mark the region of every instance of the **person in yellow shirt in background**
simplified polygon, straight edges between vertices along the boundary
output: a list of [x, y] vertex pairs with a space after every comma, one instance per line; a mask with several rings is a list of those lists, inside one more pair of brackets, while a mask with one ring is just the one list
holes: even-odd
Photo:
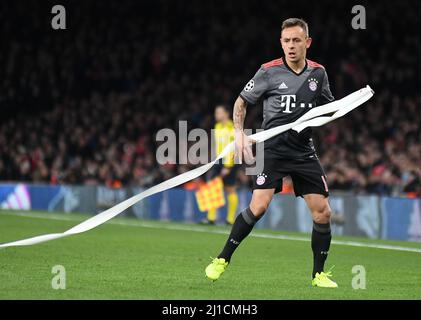
[[[236, 178], [238, 166], [234, 162], [234, 151], [222, 159], [222, 163], [216, 163], [211, 170], [210, 175], [210, 179], [220, 176], [223, 180], [227, 201], [227, 212], [226, 223], [232, 225], [234, 222], [239, 200], [236, 190]], [[215, 109], [215, 118], [216, 124], [213, 132], [216, 149], [216, 154], [220, 154], [225, 147], [234, 140], [234, 125], [231, 119], [229, 109], [224, 105], [218, 105]], [[217, 217], [217, 209], [208, 210], [207, 219], [203, 221], [203, 223], [210, 224], [215, 224]]]

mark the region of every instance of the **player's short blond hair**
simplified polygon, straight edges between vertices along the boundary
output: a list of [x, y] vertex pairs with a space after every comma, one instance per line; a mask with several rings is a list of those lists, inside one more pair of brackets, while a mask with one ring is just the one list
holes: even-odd
[[309, 29], [308, 25], [306, 21], [300, 18], [288, 18], [282, 22], [281, 32], [281, 34], [283, 30], [287, 28], [297, 26], [301, 27], [304, 31], [307, 37], [309, 36]]

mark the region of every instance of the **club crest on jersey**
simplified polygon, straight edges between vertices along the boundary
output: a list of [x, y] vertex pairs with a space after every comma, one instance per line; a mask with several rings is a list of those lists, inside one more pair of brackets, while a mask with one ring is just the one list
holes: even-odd
[[312, 91], [316, 91], [318, 87], [318, 83], [317, 79], [313, 78], [309, 78], [311, 79], [308, 79], [309, 85], [309, 89]]
[[249, 92], [253, 90], [254, 86], [254, 81], [253, 79], [249, 81], [244, 88], [244, 91]]
[[259, 173], [261, 174], [258, 174], [256, 180], [256, 184], [259, 185], [259, 186], [264, 184], [266, 180], [267, 176], [267, 175], [263, 173]]

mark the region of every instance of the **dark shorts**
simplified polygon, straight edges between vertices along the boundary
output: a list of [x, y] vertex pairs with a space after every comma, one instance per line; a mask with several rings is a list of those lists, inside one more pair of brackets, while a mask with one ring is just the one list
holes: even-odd
[[[238, 165], [234, 165], [233, 167], [229, 168], [230, 170], [229, 174], [223, 178], [224, 185], [229, 186], [234, 186], [236, 183], [236, 178], [238, 169]], [[212, 179], [218, 176], [220, 176], [221, 172], [224, 167], [223, 163], [222, 165], [217, 163], [211, 168], [210, 173], [209, 179]]]
[[284, 160], [265, 158], [263, 172], [253, 177], [253, 189], [270, 189], [275, 188], [275, 193], [282, 191], [282, 179], [289, 174], [293, 182], [294, 192], [297, 197], [312, 193], [321, 194], [328, 198], [329, 194], [327, 183], [327, 179], [324, 171], [319, 161], [310, 159], [306, 160]]

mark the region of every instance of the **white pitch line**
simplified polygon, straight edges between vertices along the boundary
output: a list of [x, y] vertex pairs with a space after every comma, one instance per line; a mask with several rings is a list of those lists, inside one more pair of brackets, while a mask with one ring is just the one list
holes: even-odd
[[[109, 224], [157, 229], [162, 229], [178, 231], [186, 231], [207, 233], [220, 234], [228, 234], [228, 231], [214, 229], [214, 230], [197, 226], [161, 225], [156, 225], [152, 223], [136, 221], [118, 221], [114, 220], [106, 223]], [[332, 240], [332, 244], [356, 247], [361, 247], [390, 250], [413, 252], [421, 253], [421, 248], [416, 248], [381, 244], [367, 243], [354, 241], [340, 240]], [[41, 214], [29, 212], [20, 212], [16, 213], [0, 213], [6, 215], [19, 216], [52, 220], [67, 221], [80, 221], [67, 215], [59, 215], [47, 213], [45, 214]], [[310, 242], [310, 239], [306, 237], [270, 234], [266, 233], [254, 232], [249, 236], [260, 238]]]

